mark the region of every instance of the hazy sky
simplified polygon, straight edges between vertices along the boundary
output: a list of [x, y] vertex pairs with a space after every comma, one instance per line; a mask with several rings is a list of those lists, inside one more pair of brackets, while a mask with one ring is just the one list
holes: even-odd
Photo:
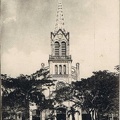
[[[48, 66], [48, 57], [51, 52], [50, 43], [50, 32], [54, 31], [56, 16], [57, 4], [57, 0], [2, 0], [2, 32], [1, 36], [2, 40], [2, 56], [1, 54], [2, 62], [2, 73], [6, 73], [10, 76], [17, 76], [22, 73], [23, 74], [30, 74], [40, 69], [42, 61]], [[107, 70], [114, 71], [114, 66], [118, 65], [119, 57], [119, 7], [119, 0], [63, 0], [63, 9], [65, 20], [65, 27], [66, 31], [70, 32], [70, 53], [72, 56], [74, 66], [76, 62], [79, 62], [81, 67], [80, 66], [80, 71], [81, 77], [89, 77], [92, 73], [92, 71], [103, 70]]]

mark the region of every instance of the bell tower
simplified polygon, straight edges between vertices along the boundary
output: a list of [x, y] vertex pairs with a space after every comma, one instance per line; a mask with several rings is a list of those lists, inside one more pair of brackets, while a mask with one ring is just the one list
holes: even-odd
[[[41, 64], [41, 68], [46, 70], [49, 71], [49, 75], [51, 76], [52, 80], [56, 80], [55, 85], [56, 86], [49, 86], [51, 87], [46, 86], [43, 87], [45, 87], [44, 94], [48, 100], [49, 99], [56, 97], [52, 94], [54, 90], [59, 90], [59, 89], [64, 87], [65, 86], [69, 86], [69, 84], [73, 81], [80, 80], [80, 75], [79, 71], [80, 67], [79, 68], [79, 63], [76, 63], [76, 66], [72, 66], [72, 58], [69, 51], [70, 48], [69, 47], [70, 36], [69, 32], [66, 31], [64, 27], [64, 19], [63, 12], [62, 1], [60, 0], [58, 0], [58, 4], [56, 20], [55, 28], [53, 32], [52, 31], [50, 36], [51, 44], [51, 53], [49, 56], [48, 62], [48, 66], [44, 66], [46, 65], [43, 63]], [[72, 118], [67, 115], [68, 111], [73, 107], [74, 102], [73, 102], [69, 100], [65, 101], [63, 100], [60, 102], [55, 101], [54, 108], [55, 108], [54, 111], [49, 109], [46, 110], [46, 109], [40, 113], [40, 119], [45, 120], [49, 118], [50, 113], [54, 114], [56, 117], [53, 119], [58, 120], [72, 120]], [[79, 110], [80, 116], [79, 114], [75, 114], [75, 120], [82, 120], [82, 112], [80, 108], [75, 108], [78, 112]], [[36, 108], [31, 107], [30, 114], [31, 118], [29, 119], [32, 120], [32, 112], [34, 109], [37, 110], [37, 105]], [[36, 73], [36, 76], [39, 80], [39, 77]], [[47, 90], [46, 87], [48, 88]]]
[[49, 55], [49, 58], [48, 62], [49, 64], [50, 74], [52, 77], [53, 78], [66, 83], [70, 83], [71, 81], [71, 65], [72, 61], [71, 56], [69, 53], [69, 32], [66, 32], [64, 28], [64, 20], [63, 13], [62, 2], [60, 1], [58, 1], [57, 17], [56, 21], [55, 28], [54, 32], [51, 32], [51, 55]]

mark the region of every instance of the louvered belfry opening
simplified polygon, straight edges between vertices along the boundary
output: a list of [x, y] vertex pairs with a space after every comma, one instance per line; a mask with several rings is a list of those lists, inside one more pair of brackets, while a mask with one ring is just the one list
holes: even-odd
[[55, 56], [59, 56], [59, 46], [60, 48], [59, 42], [55, 42]]
[[59, 65], [59, 74], [62, 74], [62, 65]]
[[58, 74], [58, 67], [59, 66], [55, 65], [55, 74]]
[[64, 42], [62, 42], [62, 56], [66, 56], [66, 43]]
[[63, 74], [66, 74], [66, 65], [64, 65], [63, 68]]

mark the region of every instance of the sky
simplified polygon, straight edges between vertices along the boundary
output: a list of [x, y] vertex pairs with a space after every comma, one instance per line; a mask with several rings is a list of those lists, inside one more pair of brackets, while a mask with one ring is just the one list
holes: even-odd
[[[2, 20], [1, 41], [2, 45], [1, 46], [1, 71], [3, 74], [7, 74], [12, 77], [16, 77], [20, 74], [31, 74], [40, 69], [41, 67], [41, 63], [45, 63], [46, 66], [48, 66], [48, 58], [51, 53], [50, 40], [50, 32], [53, 32], [55, 27], [56, 14], [57, 10], [57, 0], [1, 0], [2, 12]], [[119, 4], [119, 0], [63, 0], [63, 10], [65, 22], [65, 27], [66, 31], [70, 32], [70, 55], [71, 53], [74, 67], [77, 62], [81, 63], [80, 64], [80, 74], [81, 78], [90, 77], [93, 71], [104, 70], [114, 71], [114, 67], [119, 64]]]

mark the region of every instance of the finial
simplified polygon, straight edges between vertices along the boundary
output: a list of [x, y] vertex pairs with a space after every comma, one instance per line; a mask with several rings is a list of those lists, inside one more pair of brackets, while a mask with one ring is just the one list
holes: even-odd
[[55, 27], [55, 32], [56, 32], [60, 29], [64, 30], [64, 18], [62, 4], [62, 0], [58, 0], [58, 4], [57, 15]]
[[41, 68], [44, 68], [45, 64], [43, 63], [41, 63]]

